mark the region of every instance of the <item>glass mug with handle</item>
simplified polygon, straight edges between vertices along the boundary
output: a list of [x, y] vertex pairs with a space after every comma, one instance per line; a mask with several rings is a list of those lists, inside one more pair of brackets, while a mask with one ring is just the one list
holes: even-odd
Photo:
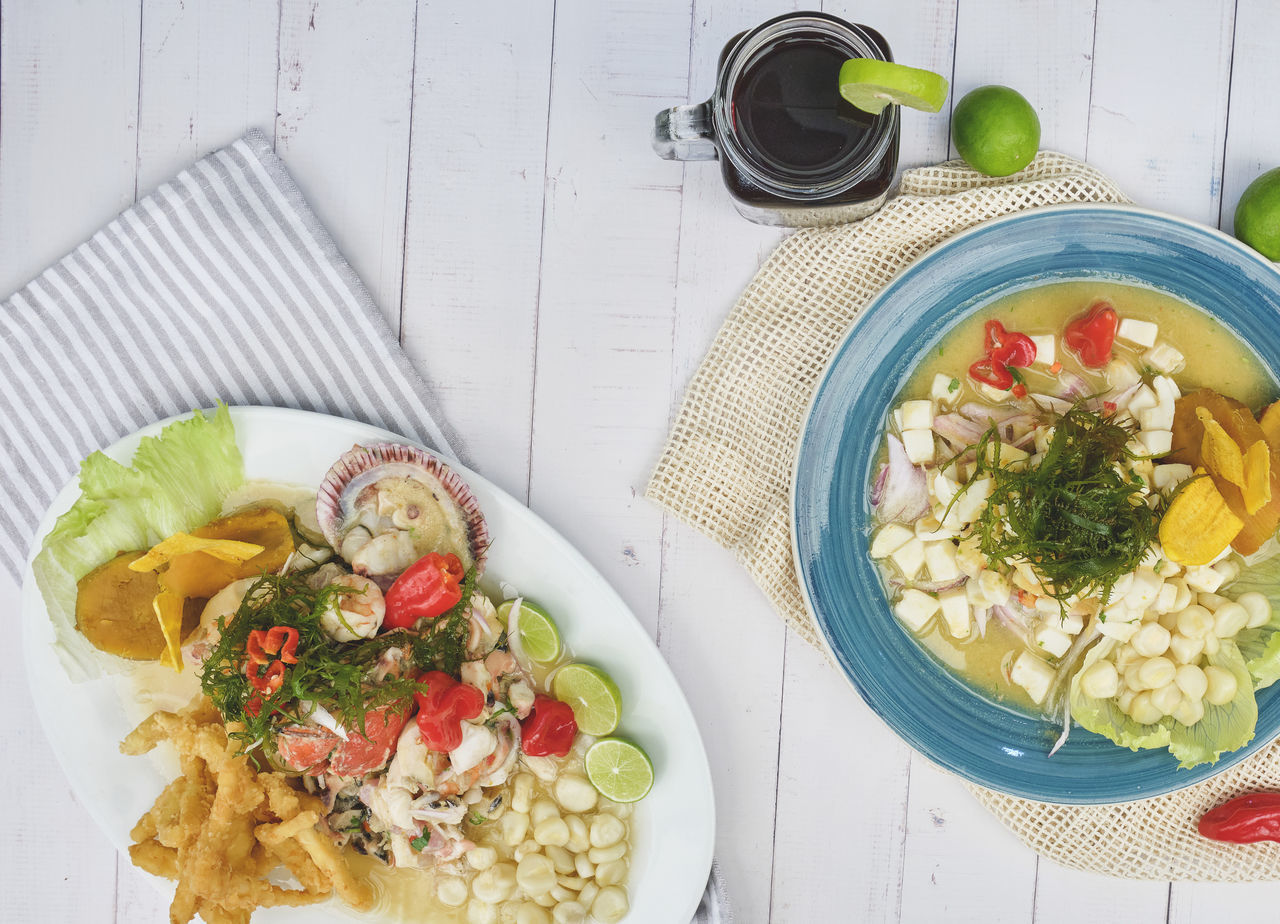
[[740, 214], [757, 223], [797, 227], [827, 225], [855, 220], [871, 214], [884, 203], [896, 172], [900, 132], [898, 106], [889, 105], [877, 116], [858, 110], [839, 95], [838, 78], [841, 64], [852, 56], [892, 61], [889, 45], [877, 31], [823, 13], [803, 12], [778, 17], [731, 39], [721, 53], [715, 93], [707, 102], [665, 109], [656, 116], [652, 146], [661, 158], [676, 160], [720, 160], [724, 181]]

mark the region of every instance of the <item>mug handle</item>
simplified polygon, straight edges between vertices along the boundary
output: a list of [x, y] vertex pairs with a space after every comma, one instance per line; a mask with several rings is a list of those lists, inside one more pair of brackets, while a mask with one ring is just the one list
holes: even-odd
[[711, 118], [711, 102], [673, 107], [659, 112], [655, 119], [652, 144], [655, 151], [662, 159], [688, 161], [714, 160], [718, 158]]

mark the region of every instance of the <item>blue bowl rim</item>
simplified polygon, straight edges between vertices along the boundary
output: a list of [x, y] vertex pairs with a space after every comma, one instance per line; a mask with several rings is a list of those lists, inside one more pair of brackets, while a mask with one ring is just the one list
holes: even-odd
[[800, 546], [798, 490], [811, 419], [841, 355], [861, 324], [886, 302], [903, 277], [938, 259], [976, 235], [988, 233], [994, 225], [1012, 224], [1053, 213], [1066, 214], [1094, 212], [1125, 215], [1177, 225], [1223, 244], [1243, 258], [1280, 275], [1280, 263], [1273, 263], [1250, 247], [1217, 228], [1164, 212], [1123, 203], [1062, 203], [1023, 210], [983, 221], [935, 244], [900, 268], [852, 321], [833, 350], [829, 362], [818, 379], [803, 417], [791, 472], [789, 524], [791, 535], [792, 559], [806, 610], [817, 626], [824, 651], [865, 704], [916, 755], [975, 784], [1018, 797], [1055, 804], [1120, 804], [1165, 795], [1196, 784], [1226, 770], [1280, 737], [1280, 728], [1269, 739], [1256, 738], [1244, 747], [1222, 757], [1208, 773], [1194, 774], [1189, 770], [1187, 780], [1147, 790], [1123, 799], [1104, 799], [1073, 794], [1050, 798], [1032, 788], [1012, 786], [981, 778], [966, 766], [918, 748], [883, 712], [878, 704], [865, 694], [832, 644], [826, 622], [814, 605]]

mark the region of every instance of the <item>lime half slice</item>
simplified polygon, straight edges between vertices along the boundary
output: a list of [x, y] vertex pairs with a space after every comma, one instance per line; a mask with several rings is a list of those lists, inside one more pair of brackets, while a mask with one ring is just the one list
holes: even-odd
[[[563, 649], [560, 633], [552, 617], [543, 609], [527, 600], [522, 600], [518, 623], [523, 649], [530, 659], [541, 664], [552, 664], [560, 655]], [[509, 616], [515, 600], [508, 600], [497, 606], [497, 614], [504, 626], [509, 626]]]
[[580, 731], [593, 736], [608, 735], [618, 726], [622, 710], [622, 699], [617, 686], [609, 675], [600, 669], [587, 664], [571, 663], [557, 670], [551, 678], [551, 691], [555, 698], [571, 706]]
[[877, 115], [890, 103], [936, 113], [947, 100], [948, 81], [937, 73], [890, 62], [864, 58], [852, 58], [843, 63], [839, 76], [839, 87], [841, 95], [858, 109]]
[[654, 770], [651, 760], [639, 746], [621, 738], [603, 738], [589, 748], [585, 757], [585, 768], [589, 780], [604, 797], [618, 803], [629, 803], [639, 801], [651, 790], [654, 780]]

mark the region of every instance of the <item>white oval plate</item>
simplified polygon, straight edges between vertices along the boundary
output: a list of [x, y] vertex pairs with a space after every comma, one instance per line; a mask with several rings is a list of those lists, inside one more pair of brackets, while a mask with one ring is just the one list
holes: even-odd
[[[578, 656], [607, 669], [623, 693], [624, 713], [619, 732], [642, 744], [655, 764], [656, 781], [651, 793], [636, 807], [628, 923], [681, 924], [691, 919], [709, 877], [714, 837], [714, 803], [707, 756], [691, 711], [666, 662], [625, 603], [578, 551], [528, 508], [477, 474], [451, 461], [477, 494], [494, 540], [485, 569], [488, 576], [508, 582], [553, 612], [567, 644]], [[51, 646], [53, 633], [43, 601], [30, 574], [30, 557], [22, 594], [24, 655], [37, 712], [54, 751], [83, 806], [122, 853], [130, 844], [128, 832], [170, 780], [176, 768], [161, 756], [125, 757], [118, 752], [119, 741], [134, 727], [131, 682], [121, 675], [75, 684], [67, 678]], [[382, 440], [411, 441], [365, 424], [298, 410], [252, 407], [231, 409], [248, 478], [315, 486], [338, 456], [354, 444]], [[254, 920], [284, 921], [351, 920], [337, 902], [318, 907], [260, 909]], [[55, 520], [79, 495], [75, 479], [57, 495], [34, 537], [32, 558]], [[158, 433], [167, 420], [150, 426], [104, 450], [106, 454], [128, 465], [141, 438]], [[157, 878], [156, 883], [168, 892], [173, 884]]]

